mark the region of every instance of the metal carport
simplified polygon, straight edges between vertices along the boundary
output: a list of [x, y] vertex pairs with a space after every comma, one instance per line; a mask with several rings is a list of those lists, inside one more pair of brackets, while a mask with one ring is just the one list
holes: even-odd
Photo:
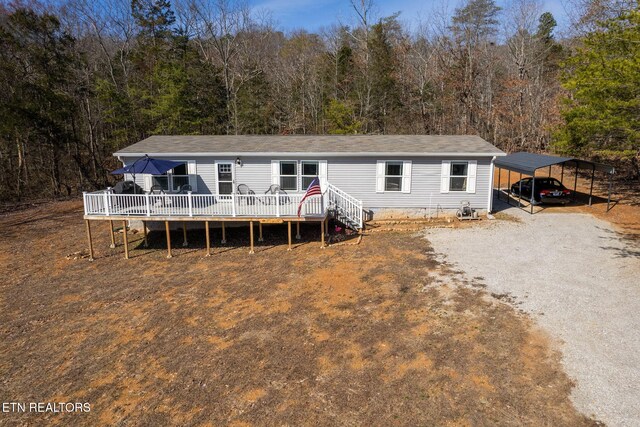
[[[493, 162], [498, 171], [498, 199], [500, 196], [500, 170], [503, 169], [519, 173], [521, 181], [523, 174], [528, 176], [535, 177], [536, 171], [543, 168], [549, 167], [549, 176], [551, 176], [551, 167], [555, 165], [561, 165], [562, 168], [560, 181], [563, 182], [565, 167], [575, 167], [575, 175], [573, 192], [574, 198], [576, 193], [578, 172], [580, 168], [591, 170], [591, 180], [589, 198], [589, 205], [591, 205], [595, 172], [600, 171], [608, 174], [608, 188], [607, 211], [610, 209], [611, 195], [611, 177], [616, 172], [613, 166], [603, 164], [580, 159], [524, 152], [517, 152], [497, 159]], [[535, 179], [532, 187], [530, 205], [530, 213], [533, 213], [535, 186]], [[511, 184], [509, 177], [508, 188], [508, 196], [507, 201], [510, 205], [511, 193]], [[519, 193], [518, 204], [520, 207], [521, 196]]]

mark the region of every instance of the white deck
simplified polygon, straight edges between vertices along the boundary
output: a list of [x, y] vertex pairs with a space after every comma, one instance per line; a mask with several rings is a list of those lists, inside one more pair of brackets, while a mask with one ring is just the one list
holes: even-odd
[[295, 218], [299, 220], [325, 218], [330, 209], [338, 210], [341, 216], [347, 218], [357, 226], [362, 228], [362, 203], [330, 184], [322, 195], [309, 197], [303, 203], [298, 218], [298, 208], [304, 196], [300, 194], [292, 195], [285, 194], [267, 195], [247, 195], [174, 194], [113, 194], [109, 189], [83, 194], [84, 202], [85, 218], [97, 219], [118, 218], [126, 219], [143, 217], [151, 220], [180, 219], [185, 218], [194, 219], [273, 218]]

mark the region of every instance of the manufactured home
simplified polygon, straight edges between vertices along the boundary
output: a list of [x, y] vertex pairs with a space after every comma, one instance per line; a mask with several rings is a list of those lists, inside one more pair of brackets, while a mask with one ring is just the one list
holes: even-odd
[[[113, 153], [126, 167], [146, 157], [176, 162], [176, 166], [162, 173], [124, 174], [124, 180], [133, 183], [134, 194], [121, 194], [111, 189], [84, 194], [85, 219], [121, 219], [165, 222], [174, 221], [264, 221], [272, 219], [287, 221], [323, 221], [332, 216], [355, 228], [362, 228], [366, 220], [398, 215], [405, 217], [422, 216], [439, 211], [457, 209], [462, 201], [468, 201], [473, 209], [491, 211], [492, 199], [493, 161], [506, 154], [478, 136], [430, 135], [294, 135], [288, 136], [268, 135], [230, 136], [153, 136]], [[317, 176], [323, 194], [302, 200], [307, 188]]]

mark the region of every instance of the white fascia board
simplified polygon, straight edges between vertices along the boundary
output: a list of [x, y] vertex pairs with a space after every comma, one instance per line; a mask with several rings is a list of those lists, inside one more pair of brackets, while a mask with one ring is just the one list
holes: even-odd
[[214, 152], [196, 152], [192, 153], [186, 152], [173, 153], [169, 152], [165, 153], [139, 153], [117, 152], [112, 155], [119, 157], [141, 157], [145, 155], [154, 156], [166, 156], [173, 157], [177, 156], [210, 157], [227, 156], [231, 157], [236, 156], [271, 157], [303, 157], [307, 156], [324, 157], [351, 157], [355, 156], [376, 157], [387, 157], [391, 156], [400, 158], [401, 157], [483, 157], [506, 156], [505, 152], [479, 153], [433, 153], [417, 152], [413, 153], [409, 152], [330, 152], [326, 153], [322, 152], [226, 152], [222, 153]]

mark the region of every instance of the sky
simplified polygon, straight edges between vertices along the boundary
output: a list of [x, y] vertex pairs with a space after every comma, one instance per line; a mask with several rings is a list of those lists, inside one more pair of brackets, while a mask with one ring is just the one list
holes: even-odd
[[[355, 22], [355, 15], [351, 8], [349, 0], [250, 0], [251, 5], [260, 10], [268, 10], [279, 28], [288, 31], [299, 29], [315, 32], [322, 28], [338, 22], [346, 24], [351, 24]], [[450, 13], [461, 4], [460, 0], [439, 1], [435, 0], [377, 0], [376, 5], [376, 15], [381, 17], [390, 15], [396, 12], [401, 12], [400, 19], [412, 28], [416, 27], [420, 21], [426, 21], [435, 13]], [[548, 11], [552, 13], [561, 27], [565, 24], [567, 20], [562, 0], [540, 0], [542, 11]], [[495, 0], [498, 5], [503, 6], [505, 2], [500, 0]]]

